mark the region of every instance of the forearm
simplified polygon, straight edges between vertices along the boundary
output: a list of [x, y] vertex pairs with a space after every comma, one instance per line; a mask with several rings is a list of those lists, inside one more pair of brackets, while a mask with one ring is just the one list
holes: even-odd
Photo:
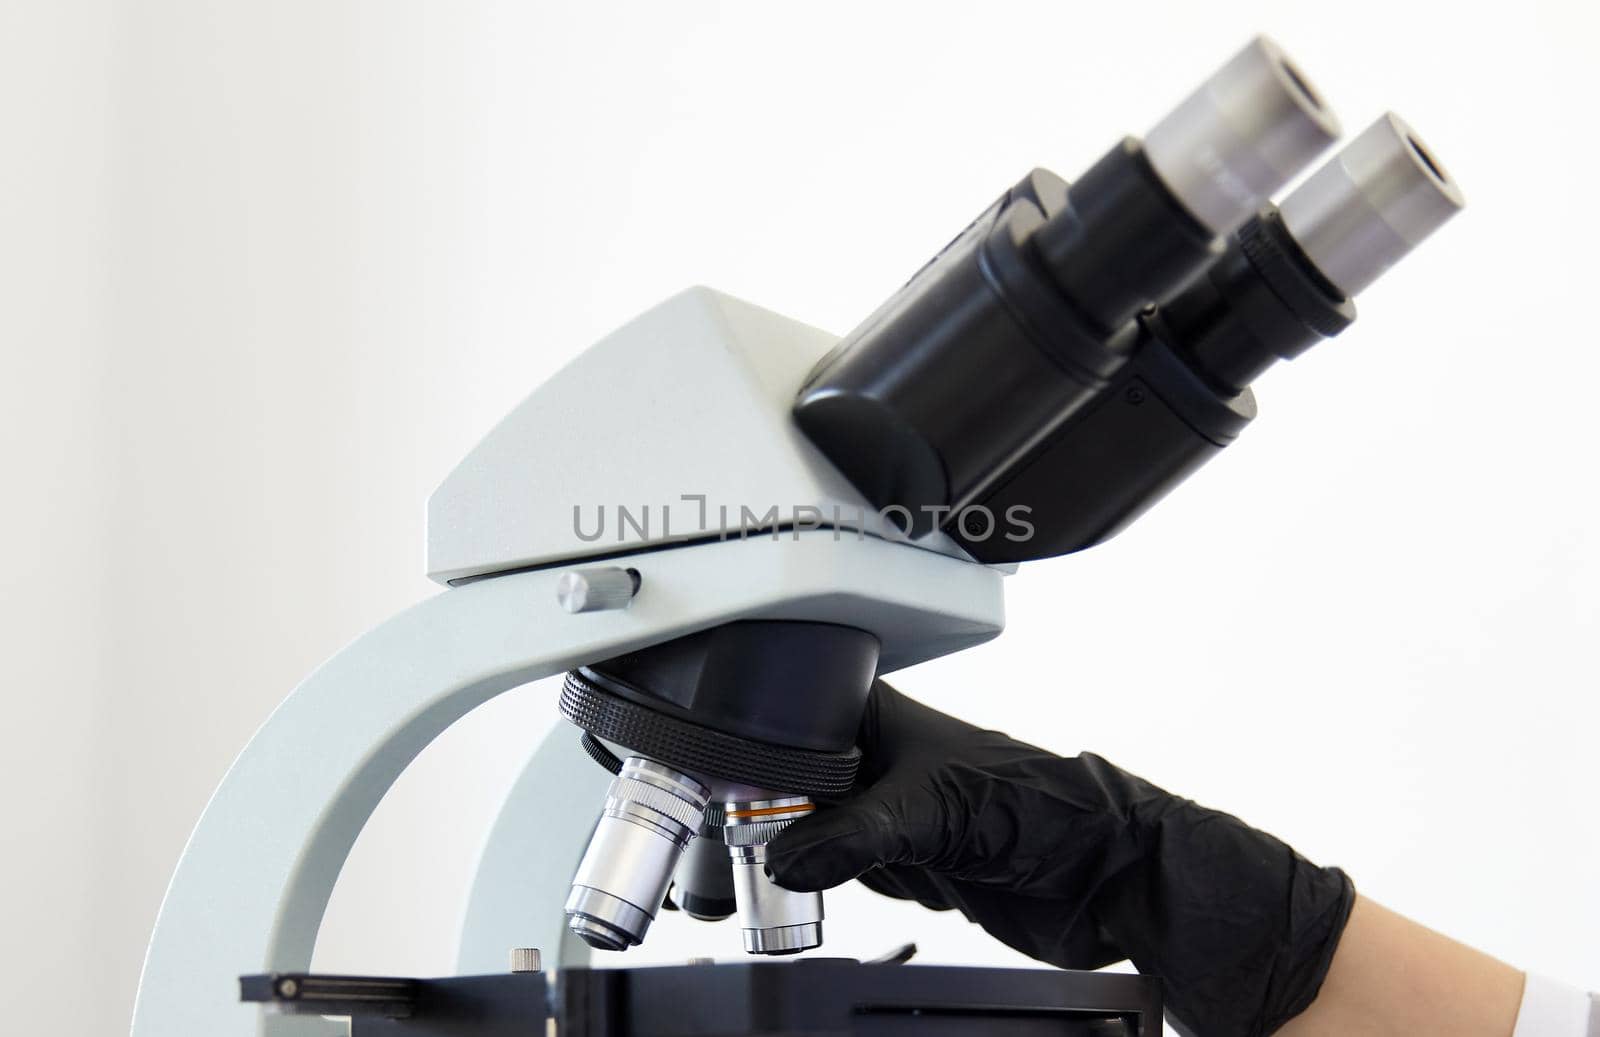
[[1511, 1037], [1521, 1001], [1524, 979], [1520, 971], [1396, 914], [1363, 897], [1358, 897], [1323, 985], [1311, 1007], [1277, 1031], [1284, 1037], [1346, 1037], [1353, 1034], [1383, 1037], [1387, 1035], [1471, 1037]]

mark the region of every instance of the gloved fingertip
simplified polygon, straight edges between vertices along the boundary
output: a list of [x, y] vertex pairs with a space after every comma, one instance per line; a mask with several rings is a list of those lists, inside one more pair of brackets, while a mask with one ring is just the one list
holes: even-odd
[[769, 848], [769, 858], [764, 870], [767, 876], [778, 885], [795, 892], [818, 892], [843, 883], [853, 876], [839, 874], [840, 870], [835, 862], [817, 857], [804, 851], [775, 857]]
[[814, 892], [834, 887], [852, 879], [877, 863], [876, 855], [857, 814], [850, 806], [819, 811], [790, 825], [767, 846], [766, 874], [780, 886], [798, 892]]

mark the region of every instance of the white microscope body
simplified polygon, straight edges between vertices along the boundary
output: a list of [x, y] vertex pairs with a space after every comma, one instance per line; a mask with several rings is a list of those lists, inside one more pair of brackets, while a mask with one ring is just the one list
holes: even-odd
[[[405, 766], [446, 727], [498, 693], [596, 661], [740, 619], [810, 620], [866, 629], [881, 641], [880, 671], [888, 672], [990, 640], [1003, 628], [1002, 568], [975, 564], [940, 533], [911, 543], [876, 512], [793, 425], [789, 409], [806, 374], [837, 342], [822, 332], [709, 289], [691, 289], [656, 307], [585, 351], [507, 416], [443, 482], [428, 506], [428, 574], [449, 588], [365, 634], [306, 678], [256, 733], [213, 796], [178, 863], [148, 950], [132, 1024], [135, 1037], [343, 1034], [347, 1023], [260, 1012], [236, 1000], [240, 973], [306, 970], [335, 880], [362, 826]], [[538, 748], [504, 804], [482, 854], [463, 925], [458, 964], [462, 973], [503, 971], [510, 947], [539, 946], [565, 964], [586, 961], [588, 948], [567, 932], [561, 906], [608, 777], [580, 753], [576, 731], [563, 725]], [[639, 589], [625, 607], [573, 613], [557, 597], [563, 574], [596, 565], [625, 566], [639, 573]]]

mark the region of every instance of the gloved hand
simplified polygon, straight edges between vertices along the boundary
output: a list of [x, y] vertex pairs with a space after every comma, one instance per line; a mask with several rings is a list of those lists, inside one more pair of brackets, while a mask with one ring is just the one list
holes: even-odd
[[1315, 867], [1282, 842], [1227, 815], [1175, 796], [1090, 754], [1067, 759], [932, 710], [878, 682], [869, 697], [859, 736], [863, 757], [855, 794], [792, 824], [768, 846], [768, 871], [781, 886], [806, 891], [825, 889], [858, 877], [873, 890], [940, 910], [955, 908], [1003, 942], [1030, 956], [1064, 968], [1096, 968], [1128, 957], [1141, 972], [1161, 977], [1172, 1021], [1200, 1037], [1270, 1034], [1309, 1005], [1318, 992], [1353, 904], [1354, 887], [1339, 869]]

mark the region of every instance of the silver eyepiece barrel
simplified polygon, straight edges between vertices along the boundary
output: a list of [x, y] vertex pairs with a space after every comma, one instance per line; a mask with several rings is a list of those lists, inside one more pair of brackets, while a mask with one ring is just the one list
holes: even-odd
[[1409, 125], [1387, 112], [1298, 187], [1278, 207], [1285, 228], [1325, 277], [1349, 297], [1358, 294], [1462, 208], [1465, 200], [1460, 190]]
[[1187, 210], [1216, 235], [1226, 235], [1254, 214], [1260, 206], [1335, 140], [1340, 132], [1338, 121], [1305, 77], [1276, 44], [1264, 36], [1254, 39], [1150, 131], [1144, 139], [1144, 151], [1156, 173]]
[[597, 949], [624, 950], [641, 942], [661, 905], [684, 847], [701, 828], [710, 791], [698, 781], [667, 766], [639, 757], [628, 757], [611, 783], [600, 819], [577, 870], [565, 908], [569, 929]]
[[790, 954], [818, 946], [822, 943], [823, 894], [794, 892], [777, 885], [765, 874], [766, 844], [794, 820], [807, 815], [814, 807], [807, 797], [789, 797], [781, 799], [725, 804], [724, 838], [731, 858], [737, 910], [746, 953], [771, 955]]

